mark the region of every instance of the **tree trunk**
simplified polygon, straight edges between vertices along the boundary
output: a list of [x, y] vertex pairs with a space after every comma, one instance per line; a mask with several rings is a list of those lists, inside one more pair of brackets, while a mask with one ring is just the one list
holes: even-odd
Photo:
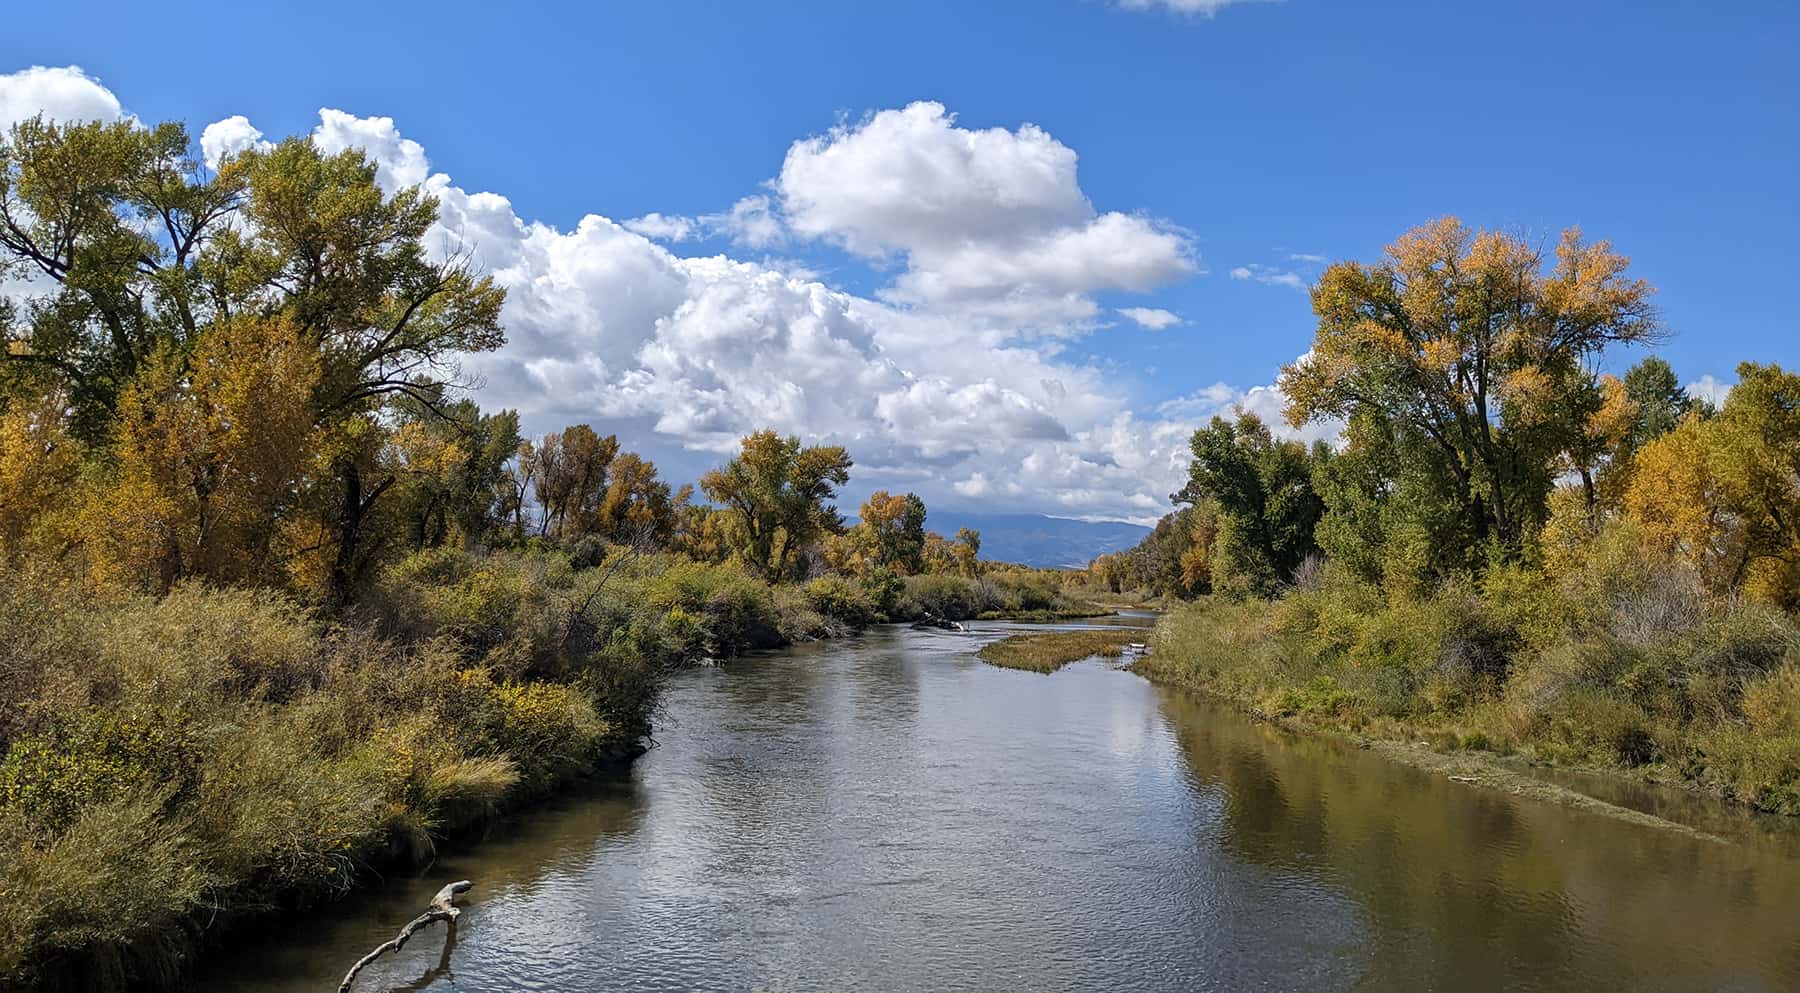
[[370, 510], [379, 498], [395, 481], [390, 477], [364, 495], [360, 469], [352, 462], [345, 465], [343, 471], [344, 496], [338, 523], [337, 547], [328, 583], [328, 594], [333, 605], [339, 607], [347, 606], [353, 601], [360, 572], [360, 556], [363, 525]]

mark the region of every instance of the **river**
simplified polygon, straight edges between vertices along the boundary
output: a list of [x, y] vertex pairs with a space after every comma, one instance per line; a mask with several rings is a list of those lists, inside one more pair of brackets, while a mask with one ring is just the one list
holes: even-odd
[[350, 962], [394, 933], [446, 880], [475, 881], [451, 940], [439, 924], [363, 973], [358, 991], [959, 990], [1477, 991], [1490, 990], [1800, 990], [1800, 861], [1789, 836], [1740, 817], [1724, 844], [1439, 779], [1334, 741], [1299, 738], [1093, 660], [1048, 676], [986, 667], [972, 652], [998, 625], [967, 634], [888, 629], [679, 674], [669, 689], [654, 748], [623, 775], [515, 819], [483, 842], [447, 853], [426, 873], [287, 921], [212, 958], [201, 988], [213, 993], [333, 990]]

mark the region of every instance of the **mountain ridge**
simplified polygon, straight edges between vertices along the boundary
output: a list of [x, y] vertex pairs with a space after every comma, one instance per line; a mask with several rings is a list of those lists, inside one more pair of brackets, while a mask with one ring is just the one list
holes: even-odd
[[926, 528], [953, 538], [958, 528], [967, 527], [981, 533], [981, 557], [986, 560], [1006, 562], [1041, 568], [1083, 568], [1097, 555], [1131, 548], [1150, 532], [1149, 527], [1122, 521], [1089, 521], [1026, 513], [932, 511], [928, 513]]

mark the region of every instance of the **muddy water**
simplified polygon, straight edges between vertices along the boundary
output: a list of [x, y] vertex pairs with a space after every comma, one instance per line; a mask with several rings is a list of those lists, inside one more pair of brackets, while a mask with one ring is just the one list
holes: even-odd
[[478, 884], [453, 935], [437, 927], [363, 974], [358, 990], [781, 990], [1448, 990], [1800, 990], [1800, 862], [1791, 843], [1746, 820], [1724, 845], [1443, 781], [1334, 742], [1298, 739], [1094, 661], [1049, 676], [987, 668], [971, 652], [992, 633], [886, 631], [680, 675], [671, 690], [655, 748], [625, 776], [517, 820], [481, 845], [444, 856], [422, 879], [397, 881], [213, 960], [210, 992], [332, 990], [350, 962], [397, 930], [443, 881], [468, 877]]

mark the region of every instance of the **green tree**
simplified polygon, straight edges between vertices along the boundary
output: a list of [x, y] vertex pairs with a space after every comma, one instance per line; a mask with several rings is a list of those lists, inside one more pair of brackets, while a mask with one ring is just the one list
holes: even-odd
[[205, 286], [218, 261], [207, 254], [212, 236], [240, 206], [247, 186], [245, 170], [233, 166], [203, 177], [190, 156], [186, 130], [178, 123], [145, 128], [135, 122], [59, 124], [38, 117], [16, 124], [0, 140], [0, 274], [13, 268], [47, 281], [50, 291], [28, 299], [24, 324], [9, 325], [5, 361], [41, 390], [53, 385], [67, 396], [75, 436], [91, 442], [103, 441], [121, 393], [136, 371], [166, 345], [188, 347], [223, 305], [243, 299], [245, 288], [226, 280]]
[[729, 520], [731, 545], [751, 570], [773, 583], [792, 575], [801, 552], [823, 535], [840, 533], [845, 529], [841, 516], [829, 501], [836, 495], [836, 487], [847, 483], [852, 462], [845, 449], [837, 446], [803, 447], [797, 437], [783, 438], [770, 429], [743, 438], [740, 453], [723, 467], [704, 474], [700, 486], [707, 497], [721, 505]]
[[1671, 366], [1659, 357], [1652, 355], [1642, 360], [1627, 371], [1623, 379], [1624, 392], [1631, 404], [1633, 414], [1632, 423], [1620, 446], [1619, 459], [1625, 460], [1651, 441], [1675, 429], [1696, 407], [1695, 401], [1681, 386]]
[[[1213, 557], [1213, 585], [1241, 593], [1269, 596], [1280, 584], [1290, 581], [1298, 565], [1317, 548], [1313, 533], [1324, 506], [1312, 488], [1313, 456], [1300, 442], [1277, 440], [1255, 414], [1242, 413], [1235, 423], [1218, 416], [1193, 436], [1189, 483], [1176, 499], [1189, 505], [1211, 500], [1219, 509], [1219, 552]], [[1172, 541], [1158, 568], [1171, 581], [1179, 581], [1182, 543]]]
[[1409, 461], [1428, 459], [1431, 473], [1448, 480], [1452, 504], [1475, 548], [1494, 543], [1503, 555], [1514, 556], [1546, 515], [1547, 499], [1559, 465], [1570, 461], [1589, 425], [1582, 405], [1562, 401], [1596, 388], [1587, 368], [1612, 344], [1650, 341], [1659, 330], [1646, 282], [1626, 276], [1628, 262], [1605, 243], [1585, 244], [1576, 229], [1564, 233], [1550, 272], [1539, 250], [1507, 234], [1473, 231], [1450, 217], [1404, 234], [1377, 264], [1339, 263], [1327, 269], [1312, 294], [1318, 325], [1312, 351], [1282, 373], [1290, 421], [1299, 425], [1319, 418], [1363, 415], [1387, 422], [1375, 435], [1394, 443]]
[[399, 403], [399, 419], [389, 441], [401, 480], [398, 500], [404, 507], [410, 544], [415, 548], [434, 547], [454, 538], [470, 549], [505, 521], [511, 508], [502, 506], [508, 463], [520, 446], [517, 412], [510, 410], [484, 415], [471, 400], [442, 404], [435, 410], [405, 397]]

